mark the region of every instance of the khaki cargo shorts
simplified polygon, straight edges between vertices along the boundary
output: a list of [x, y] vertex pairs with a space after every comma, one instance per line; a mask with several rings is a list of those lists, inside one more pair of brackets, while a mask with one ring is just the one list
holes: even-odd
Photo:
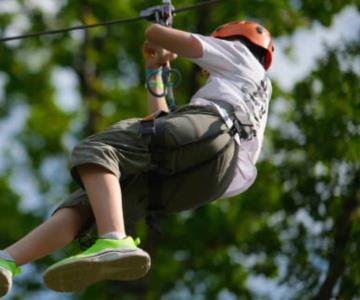
[[[154, 171], [161, 173], [161, 187], [157, 192], [163, 213], [171, 213], [193, 208], [217, 199], [225, 192], [233, 177], [238, 148], [222, 119], [211, 107], [187, 105], [156, 119], [155, 124], [157, 133], [151, 144], [151, 137], [142, 135], [140, 123], [141, 119], [131, 119], [118, 122], [104, 131], [90, 136], [79, 143], [75, 148], [71, 157], [71, 173], [74, 179], [82, 186], [81, 180], [77, 171], [77, 167], [84, 164], [96, 164], [102, 166], [118, 176], [123, 196], [123, 205], [125, 224], [132, 224], [146, 215], [149, 204], [149, 198], [152, 188], [149, 179]], [[80, 188], [66, 199], [57, 209], [82, 205], [89, 206], [86, 192]]]

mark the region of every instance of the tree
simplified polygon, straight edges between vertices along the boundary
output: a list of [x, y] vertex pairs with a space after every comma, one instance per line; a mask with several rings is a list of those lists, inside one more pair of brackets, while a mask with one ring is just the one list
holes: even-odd
[[[326, 300], [330, 291], [348, 300], [358, 293], [357, 256], [358, 225], [356, 211], [356, 187], [358, 175], [358, 119], [355, 115], [359, 107], [358, 74], [350, 70], [344, 71], [334, 50], [330, 50], [316, 71], [295, 87], [293, 94], [286, 94], [275, 85], [274, 102], [283, 101], [293, 109], [281, 117], [283, 126], [267, 132], [270, 148], [259, 165], [260, 175], [254, 187], [239, 197], [168, 218], [163, 223], [167, 239], [156, 238], [140, 223], [137, 230], [152, 248], [154, 264], [152, 272], [147, 280], [108, 289], [106, 284], [98, 284], [73, 298], [96, 299], [115, 298], [121, 293], [123, 299], [158, 299], [166, 294], [170, 298], [193, 297], [215, 299], [226, 293], [241, 299], [254, 299], [254, 292], [246, 285], [249, 276], [260, 275], [269, 278], [282, 277], [284, 284], [305, 287], [310, 291], [303, 298], [317, 297]], [[3, 247], [32, 228], [67, 191], [73, 188], [64, 162], [75, 141], [88, 134], [102, 129], [117, 120], [146, 114], [145, 93], [142, 83], [141, 45], [146, 22], [129, 24], [8, 43], [0, 45], [0, 63], [4, 82], [3, 95], [0, 101], [0, 118], [5, 121], [19, 106], [24, 112], [24, 124], [16, 135], [22, 159], [8, 146], [6, 163], [0, 168], [2, 177], [0, 207], [7, 207], [1, 210], [0, 242]], [[177, 16], [174, 26], [187, 30], [208, 34], [218, 25], [233, 19], [255, 17], [270, 29], [275, 37], [287, 34], [316, 20], [327, 26], [331, 23], [332, 17], [347, 4], [360, 5], [355, 1], [264, 1], [259, 1], [223, 1], [218, 4]], [[144, 1], [107, 1], [90, 0], [57, 2], [54, 10], [45, 10], [36, 3], [17, 0], [17, 11], [0, 14], [0, 29], [3, 34], [21, 20], [29, 25], [23, 31], [33, 31], [70, 26], [80, 22], [89, 23], [137, 15], [144, 6]], [[18, 205], [26, 201], [25, 197], [18, 200], [19, 191], [9, 183], [15, 180], [14, 167], [26, 171], [33, 180], [41, 203], [36, 210], [26, 212]], [[183, 73], [182, 88], [176, 91], [178, 104], [186, 103], [199, 84], [199, 69], [180, 59], [173, 65]], [[64, 71], [75, 79], [80, 101], [76, 107], [68, 110], [59, 99], [57, 91], [61, 78], [57, 77], [58, 70]], [[344, 54], [356, 59], [359, 47], [355, 44], [343, 49]], [[320, 232], [312, 232], [303, 221], [301, 214], [311, 220], [310, 226], [321, 226]], [[289, 261], [287, 273], [281, 274], [280, 258]], [[179, 1], [173, 2], [177, 7], [197, 1]], [[7, 226], [11, 209], [14, 226]], [[48, 261], [42, 260], [36, 266], [41, 270]], [[149, 1], [145, 5], [157, 5], [159, 1]], [[348, 175], [343, 182], [341, 170]], [[57, 176], [49, 176], [48, 168]], [[293, 137], [292, 128], [299, 134]], [[333, 144], [329, 142], [331, 137], [336, 139]], [[329, 270], [320, 267], [329, 265]], [[321, 133], [315, 134], [314, 127]]]
[[[287, 239], [288, 250], [284, 252], [290, 262], [285, 277], [287, 281], [309, 291], [306, 295], [297, 295], [297, 299], [310, 299], [309, 295], [317, 299], [330, 299], [334, 296], [340, 299], [353, 299], [360, 291], [357, 281], [356, 254], [358, 247], [355, 236], [359, 222], [358, 218], [360, 173], [358, 136], [360, 120], [356, 113], [360, 106], [359, 74], [351, 67], [351, 63], [359, 57], [359, 42], [336, 49], [329, 49], [328, 55], [320, 61], [318, 69], [313, 71], [304, 81], [297, 84], [294, 90], [293, 109], [289, 116], [290, 123], [296, 130], [296, 135], [277, 134], [275, 148], [284, 154], [283, 163], [277, 166], [284, 189], [281, 199], [286, 211], [286, 217], [283, 221], [283, 228], [296, 233]], [[299, 218], [300, 212], [305, 217]]]

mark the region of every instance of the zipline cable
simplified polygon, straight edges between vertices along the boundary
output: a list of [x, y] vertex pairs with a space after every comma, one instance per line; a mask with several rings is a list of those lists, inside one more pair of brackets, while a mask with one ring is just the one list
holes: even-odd
[[[61, 29], [49, 30], [38, 32], [29, 33], [21, 35], [0, 38], [0, 42], [4, 42], [28, 38], [41, 36], [48, 35], [52, 35], [56, 34], [69, 32], [71, 31], [80, 30], [92, 28], [103, 26], [109, 26], [117, 24], [122, 24], [134, 22], [147, 19], [147, 16], [140, 16], [131, 18], [107, 21], [91, 24], [84, 25], [80, 25]], [[187, 6], [177, 9], [173, 11], [174, 14], [179, 13], [197, 8], [204, 6], [210, 5], [224, 0], [210, 0], [206, 1], [200, 2], [199, 3]]]
[[5, 42], [9, 41], [22, 39], [47, 35], [51, 35], [55, 34], [64, 33], [72, 31], [98, 27], [103, 26], [108, 26], [116, 24], [121, 24], [133, 22], [145, 19], [144, 17], [133, 17], [135, 18], [124, 19], [118, 20], [106, 21], [98, 23], [85, 25], [80, 25], [66, 28], [51, 30], [49, 30], [38, 32], [29, 33], [21, 35], [9, 37], [5, 37], [0, 39], [1, 42]]
[[201, 2], [191, 5], [186, 6], [175, 10], [174, 11], [175, 14], [190, 10], [196, 8], [204, 6], [213, 4], [224, 0], [209, 0], [207, 1]]

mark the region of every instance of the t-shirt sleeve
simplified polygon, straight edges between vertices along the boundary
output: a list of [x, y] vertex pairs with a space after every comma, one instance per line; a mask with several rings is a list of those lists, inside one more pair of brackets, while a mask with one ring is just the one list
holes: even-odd
[[205, 36], [197, 34], [193, 34], [193, 37], [197, 39], [201, 43], [203, 51], [203, 56], [199, 58], [195, 58], [189, 59], [193, 62], [210, 73], [211, 74], [221, 73], [232, 72], [236, 71], [239, 61], [241, 58], [242, 53], [240, 43], [237, 48], [232, 41], [231, 42], [219, 39], [213, 37]]

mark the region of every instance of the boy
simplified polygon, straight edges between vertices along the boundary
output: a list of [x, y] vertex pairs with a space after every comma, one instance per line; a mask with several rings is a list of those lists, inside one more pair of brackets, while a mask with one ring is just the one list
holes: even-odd
[[87, 138], [77, 145], [72, 154], [72, 175], [82, 188], [70, 196], [56, 211], [52, 217], [22, 239], [0, 252], [0, 297], [10, 290], [13, 276], [19, 272], [19, 266], [49, 254], [69, 243], [95, 220], [99, 237], [93, 246], [78, 255], [64, 259], [50, 267], [44, 274], [44, 280], [47, 286], [56, 291], [69, 292], [78, 290], [103, 279], [120, 280], [132, 280], [144, 276], [150, 268], [150, 258], [126, 232], [126, 226], [146, 215], [157, 211], [169, 213], [193, 208], [221, 197], [226, 197], [242, 193], [254, 182], [256, 175], [255, 165], [262, 143], [271, 92], [271, 84], [265, 72], [271, 65], [273, 49], [270, 33], [262, 26], [253, 22], [242, 21], [229, 23], [220, 27], [209, 37], [189, 33], [155, 24], [151, 25], [145, 33], [147, 41], [144, 47], [144, 54], [149, 87], [156, 92], [162, 92], [161, 67], [179, 55], [189, 59], [203, 68], [209, 76], [206, 84], [192, 98], [189, 105], [165, 113], [168, 109], [164, 98], [148, 94], [150, 112], [155, 113], [154, 117], [146, 120], [134, 119], [119, 122], [104, 131]]

